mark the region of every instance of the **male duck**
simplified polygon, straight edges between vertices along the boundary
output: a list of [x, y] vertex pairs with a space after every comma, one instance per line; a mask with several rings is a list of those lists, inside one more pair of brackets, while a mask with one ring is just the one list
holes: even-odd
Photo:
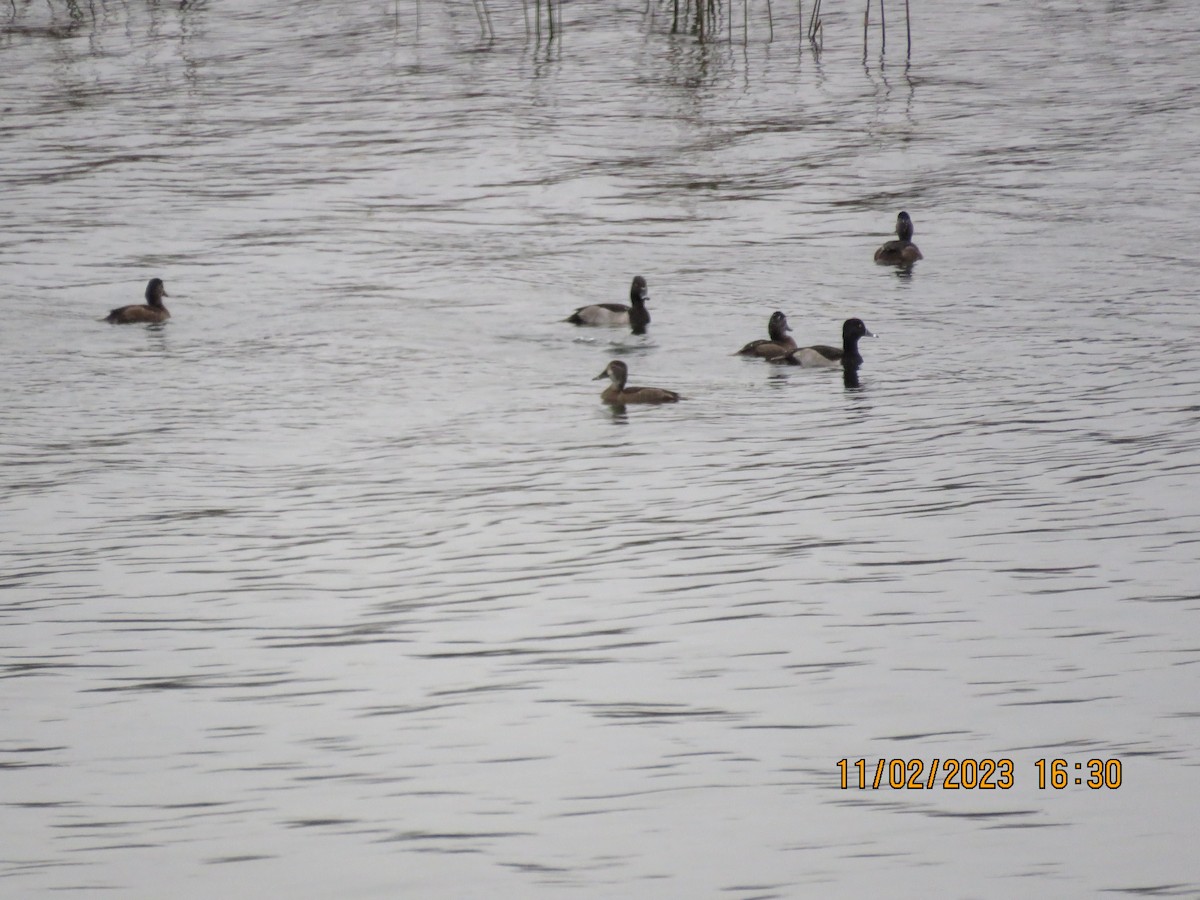
[[602, 402], [616, 406], [632, 403], [656, 404], [677, 402], [681, 397], [677, 392], [655, 387], [626, 387], [628, 371], [626, 364], [619, 360], [613, 360], [594, 380], [599, 380], [608, 377], [612, 382], [601, 394]]
[[145, 291], [146, 305], [129, 305], [111, 310], [104, 322], [116, 324], [147, 323], [161, 323], [170, 318], [170, 313], [163, 304], [162, 298], [167, 295], [162, 279], [154, 278], [149, 281]]
[[874, 255], [875, 262], [884, 265], [909, 266], [924, 257], [916, 245], [912, 243], [913, 225], [911, 218], [906, 211], [900, 211], [897, 217], [895, 228], [897, 239], [889, 241], [878, 248]]
[[844, 322], [842, 331], [843, 337], [843, 344], [841, 348], [822, 345], [798, 348], [772, 362], [809, 367], [821, 367], [844, 366], [848, 368], [856, 368], [862, 364], [862, 358], [858, 351], [858, 342], [861, 337], [874, 337], [860, 318], [851, 318]]
[[633, 278], [630, 291], [631, 306], [613, 303], [596, 304], [580, 307], [564, 321], [579, 325], [630, 325], [634, 335], [644, 334], [647, 326], [650, 322], [650, 315], [645, 305], [648, 299], [648, 289], [646, 279], [640, 275]]
[[786, 355], [797, 347], [796, 341], [788, 334], [791, 330], [784, 312], [776, 311], [771, 316], [768, 323], [769, 339], [761, 339], [750, 342], [740, 349], [735, 355], [741, 355], [771, 359]]

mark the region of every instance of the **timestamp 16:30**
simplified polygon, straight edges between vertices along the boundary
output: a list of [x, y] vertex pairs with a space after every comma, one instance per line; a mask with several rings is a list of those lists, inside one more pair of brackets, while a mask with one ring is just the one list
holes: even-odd
[[[837, 762], [841, 788], [878, 789], [885, 786], [894, 789], [956, 789], [1005, 790], [1016, 787], [1015, 763], [1009, 758], [937, 758], [927, 761], [920, 759], [880, 759], [871, 767], [865, 759], [854, 760], [842, 759]], [[1085, 786], [1094, 790], [1119, 788], [1122, 783], [1122, 765], [1119, 759], [1089, 759], [1084, 762], [1041, 758], [1032, 763], [1037, 772], [1038, 788], [1060, 790], [1072, 785]]]

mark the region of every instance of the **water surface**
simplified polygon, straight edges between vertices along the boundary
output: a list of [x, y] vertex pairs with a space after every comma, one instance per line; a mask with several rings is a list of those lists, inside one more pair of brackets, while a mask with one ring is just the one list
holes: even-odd
[[[792, 9], [721, 22], [724, 41], [671, 34], [666, 5], [566, 6], [560, 41], [527, 34], [520, 5], [489, 2], [496, 38], [483, 41], [474, 10], [435, 3], [97, 3], [72, 22], [64, 5], [19, 3], [0, 14], [0, 263], [2, 267], [0, 515], [0, 895], [149, 897], [644, 896], [1067, 896], [1200, 894], [1189, 834], [1197, 786], [1196, 557], [1200, 346], [1191, 230], [1200, 165], [1194, 61], [1200, 46], [1183, 0], [965, 8], [939, 0], [915, 8], [913, 56], [906, 66], [899, 11], [863, 54], [860, 10], [829, 3], [821, 53], [803, 40]], [[838, 372], [774, 367], [730, 355], [784, 309], [801, 342], [835, 343], [843, 319], [860, 315], [875, 333], [855, 387]], [[840, 789], [838, 760], [1012, 759], [1010, 789]], [[646, 338], [562, 323], [576, 305], [625, 299], [633, 274], [649, 279], [653, 322]], [[633, 380], [683, 392], [678, 406], [608, 411], [592, 378], [615, 356], [629, 362]], [[1036, 760], [1120, 760], [1120, 788], [1038, 790]], [[98, 321], [111, 307], [137, 301], [151, 276], [165, 278], [173, 318], [164, 328], [112, 327]], [[901, 207], [912, 213], [925, 259], [906, 274], [870, 262]]]

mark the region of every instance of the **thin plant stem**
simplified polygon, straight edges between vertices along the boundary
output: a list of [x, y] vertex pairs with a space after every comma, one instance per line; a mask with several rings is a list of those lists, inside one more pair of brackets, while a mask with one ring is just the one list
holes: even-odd
[[911, 23], [909, 15], [909, 0], [905, 0], [906, 25], [907, 45], [907, 49], [906, 58], [911, 58], [911, 48], [912, 44], [911, 35]]
[[494, 26], [487, 3], [487, 0], [480, 0], [487, 26], [489, 40], [494, 40], [495, 36]]

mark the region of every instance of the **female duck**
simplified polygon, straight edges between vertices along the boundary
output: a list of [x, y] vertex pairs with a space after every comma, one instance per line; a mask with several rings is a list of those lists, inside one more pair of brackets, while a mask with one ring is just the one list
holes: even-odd
[[145, 291], [146, 305], [130, 305], [113, 309], [104, 320], [109, 323], [118, 324], [145, 323], [161, 323], [170, 318], [170, 313], [163, 304], [162, 298], [167, 295], [163, 281], [159, 278], [154, 278], [149, 281]]
[[677, 392], [655, 387], [626, 387], [626, 383], [628, 371], [625, 362], [614, 359], [594, 380], [599, 380], [608, 377], [612, 382], [601, 394], [602, 402], [616, 406], [632, 403], [656, 404], [677, 402], [681, 397]]
[[875, 262], [884, 265], [893, 265], [904, 266], [911, 265], [924, 257], [916, 245], [912, 243], [913, 229], [913, 223], [907, 211], [901, 211], [897, 217], [895, 229], [898, 238], [887, 242], [875, 251], [874, 258]]
[[736, 355], [741, 355], [771, 359], [783, 356], [798, 347], [795, 341], [789, 334], [790, 330], [785, 314], [779, 310], [771, 315], [768, 324], [769, 339], [763, 339], [752, 341], [739, 350]]
[[860, 318], [852, 318], [845, 321], [842, 331], [843, 337], [843, 344], [841, 348], [819, 345], [795, 349], [784, 356], [772, 361], [793, 365], [809, 367], [822, 367], [843, 366], [849, 368], [856, 368], [862, 364], [862, 358], [858, 351], [858, 342], [861, 337], [874, 337]]
[[650, 322], [650, 315], [645, 305], [648, 299], [648, 289], [646, 279], [640, 275], [633, 278], [630, 291], [631, 306], [613, 303], [596, 304], [580, 307], [564, 321], [579, 325], [630, 325], [634, 335], [644, 334], [646, 327]]

